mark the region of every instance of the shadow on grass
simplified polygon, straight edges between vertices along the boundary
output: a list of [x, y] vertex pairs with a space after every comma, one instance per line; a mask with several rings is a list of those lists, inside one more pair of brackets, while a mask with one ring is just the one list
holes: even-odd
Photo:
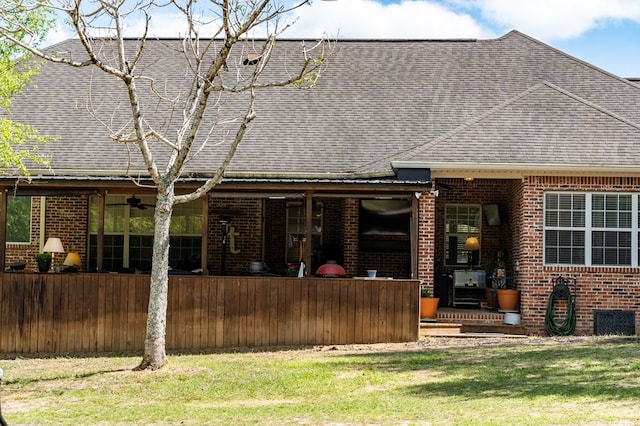
[[601, 400], [640, 400], [640, 340], [631, 338], [590, 344], [519, 345], [467, 348], [426, 349], [421, 352], [399, 352], [344, 355], [343, 359], [359, 358], [362, 362], [357, 367], [392, 372], [410, 372], [429, 371], [428, 375], [417, 374], [416, 384], [406, 388], [404, 392], [420, 397], [439, 395], [445, 397], [455, 396], [464, 399], [476, 399], [480, 397], [515, 398], [532, 398], [546, 396], [592, 397]]

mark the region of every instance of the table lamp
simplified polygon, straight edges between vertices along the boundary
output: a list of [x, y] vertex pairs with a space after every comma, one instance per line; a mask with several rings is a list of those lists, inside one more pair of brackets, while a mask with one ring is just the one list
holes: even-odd
[[55, 253], [64, 253], [64, 249], [61, 242], [60, 238], [48, 238], [42, 250], [44, 252], [48, 252], [52, 254], [52, 267], [54, 264], [54, 259]]
[[81, 266], [81, 258], [79, 254], [74, 252], [69, 252], [66, 257], [63, 263], [63, 266], [66, 266], [65, 271], [68, 271], [73, 272], [78, 270]]
[[468, 253], [468, 258], [469, 270], [473, 269], [473, 251], [477, 251], [480, 250], [480, 245], [478, 239], [475, 237], [468, 237], [465, 242], [463, 249], [467, 251]]

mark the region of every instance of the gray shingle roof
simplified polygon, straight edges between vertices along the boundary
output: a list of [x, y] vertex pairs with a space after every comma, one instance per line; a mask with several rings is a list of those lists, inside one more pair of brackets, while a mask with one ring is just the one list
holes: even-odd
[[[470, 161], [491, 164], [517, 163], [542, 164], [553, 162], [561, 165], [592, 164], [615, 166], [640, 164], [640, 154], [631, 148], [640, 138], [640, 87], [554, 49], [515, 31], [495, 40], [463, 41], [339, 41], [315, 90], [301, 90], [293, 88], [263, 90], [257, 95], [256, 116], [228, 171], [230, 175], [281, 177], [385, 176], [392, 173], [391, 161], [457, 162]], [[112, 141], [101, 122], [118, 128], [127, 126], [127, 97], [117, 80], [89, 68], [76, 69], [54, 64], [44, 65], [33, 89], [13, 104], [14, 118], [36, 125], [41, 132], [61, 138], [44, 149], [53, 156], [52, 165], [57, 174], [83, 174], [106, 175], [123, 174], [128, 157], [127, 148]], [[173, 96], [180, 94], [188, 72], [178, 51], [179, 40], [149, 40], [141, 68], [148, 69], [156, 78], [156, 84]], [[189, 165], [188, 171], [204, 175], [214, 172], [226, 150], [224, 125], [212, 137], [212, 142]], [[300, 41], [280, 40], [268, 76], [294, 69], [299, 60]], [[153, 126], [175, 132], [175, 119], [182, 111], [158, 104], [145, 94], [145, 109], [152, 113]], [[243, 101], [225, 98], [219, 111], [212, 107], [209, 121], [231, 118], [231, 111], [243, 111]], [[70, 39], [51, 48], [67, 55], [82, 59], [80, 42]], [[159, 157], [166, 155], [166, 148], [157, 143], [153, 147]], [[145, 170], [139, 160], [132, 169]]]

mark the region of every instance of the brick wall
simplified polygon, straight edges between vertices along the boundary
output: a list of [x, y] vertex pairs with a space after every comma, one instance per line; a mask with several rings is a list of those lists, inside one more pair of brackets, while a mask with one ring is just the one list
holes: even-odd
[[83, 269], [86, 265], [87, 240], [88, 228], [88, 196], [52, 196], [50, 197], [32, 197], [32, 221], [31, 240], [30, 244], [7, 244], [6, 263], [19, 262], [27, 262], [26, 270], [34, 270], [38, 268], [34, 256], [40, 252], [41, 244], [41, 222], [42, 200], [45, 200], [44, 228], [43, 243], [50, 237], [60, 237], [65, 252], [54, 258], [55, 267], [60, 267], [67, 253], [74, 252], [80, 253]]
[[[448, 204], [476, 204], [482, 206], [489, 204], [497, 204], [501, 220], [501, 224], [497, 226], [489, 226], [482, 213], [481, 234], [481, 249], [479, 253], [479, 261], [475, 264], [478, 269], [488, 268], [495, 258], [498, 249], [503, 251], [509, 264], [514, 261], [512, 233], [512, 213], [513, 205], [508, 201], [511, 194], [518, 181], [510, 180], [476, 179], [469, 182], [462, 179], [437, 179], [436, 185], [439, 190], [439, 195], [436, 200], [435, 213], [435, 263], [439, 269], [443, 269], [449, 273], [456, 269], [464, 269], [464, 266], [451, 266], [445, 264], [445, 209]], [[438, 182], [447, 186], [437, 186]]]
[[230, 252], [230, 238], [227, 239], [225, 269], [226, 275], [245, 275], [250, 272], [250, 262], [259, 261], [263, 258], [263, 239], [262, 204], [265, 200], [259, 199], [219, 199], [211, 198], [208, 203], [209, 209], [208, 244], [208, 261], [207, 265], [210, 275], [219, 275], [221, 270], [222, 250], [222, 235], [221, 216], [228, 214], [231, 218], [229, 224], [238, 235], [234, 236], [235, 248], [240, 251], [236, 254]]
[[423, 193], [419, 200], [418, 215], [418, 233], [417, 237], [418, 245], [418, 277], [423, 283], [431, 288], [431, 294], [434, 294], [434, 271], [436, 255], [435, 250], [436, 250], [435, 237], [436, 233], [435, 229], [436, 225], [436, 197], [427, 193]]
[[[520, 270], [517, 277], [521, 290], [522, 321], [529, 333], [544, 334], [544, 319], [549, 295], [552, 289], [552, 280], [559, 275], [577, 278], [576, 318], [576, 334], [593, 334], [593, 309], [615, 309], [632, 310], [636, 312], [636, 321], [640, 321], [640, 281], [638, 277], [638, 268], [584, 267], [543, 267], [543, 191], [573, 191], [640, 192], [640, 179], [595, 177], [530, 177], [525, 180], [514, 194], [521, 196], [522, 202], [521, 210], [515, 210], [519, 217], [517, 231], [520, 250], [517, 256], [520, 261]], [[637, 322], [636, 334], [640, 328]]]

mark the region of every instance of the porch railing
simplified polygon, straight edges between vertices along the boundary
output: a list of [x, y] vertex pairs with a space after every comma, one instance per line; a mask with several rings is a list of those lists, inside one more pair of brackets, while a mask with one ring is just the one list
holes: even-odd
[[[328, 279], [312, 278], [171, 276], [169, 284], [166, 343], [169, 350], [192, 350], [237, 347], [253, 347], [366, 343], [415, 341], [419, 338], [419, 285], [417, 281], [401, 280]], [[0, 273], [0, 353], [40, 353], [45, 354], [141, 351], [144, 345], [150, 279], [149, 275], [103, 274], [56, 274]]]

